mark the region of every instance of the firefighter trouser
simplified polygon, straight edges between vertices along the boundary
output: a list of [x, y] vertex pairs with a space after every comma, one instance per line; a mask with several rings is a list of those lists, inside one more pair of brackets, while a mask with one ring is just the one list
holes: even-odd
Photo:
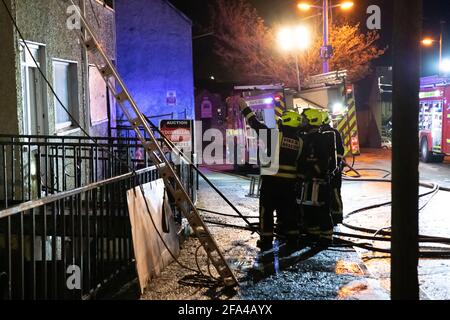
[[334, 225], [336, 225], [343, 222], [343, 203], [341, 194], [342, 182], [342, 174], [343, 173], [339, 172], [332, 178], [331, 183], [331, 211]]
[[296, 200], [296, 195], [295, 188], [296, 182], [294, 179], [290, 179], [268, 176], [263, 176], [262, 181], [260, 195], [260, 227], [261, 235], [260, 248], [264, 250], [268, 250], [272, 248], [272, 244], [274, 231], [274, 212], [277, 211], [277, 230], [280, 235], [285, 238], [288, 246], [297, 247], [298, 238], [299, 234], [298, 229], [298, 208]]
[[[327, 239], [332, 239], [333, 231], [333, 224], [330, 207], [331, 201], [331, 187], [329, 183], [321, 182], [315, 182], [312, 181], [308, 182], [304, 182], [303, 186], [302, 201], [304, 224], [308, 233], [313, 236], [316, 236]], [[318, 200], [314, 201], [311, 200]]]

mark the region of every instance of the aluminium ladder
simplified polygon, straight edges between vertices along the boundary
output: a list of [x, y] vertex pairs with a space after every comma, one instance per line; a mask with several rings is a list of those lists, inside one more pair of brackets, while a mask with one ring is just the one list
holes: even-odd
[[[166, 188], [174, 198], [176, 205], [188, 221], [195, 234], [206, 252], [211, 262], [220, 276], [225, 286], [236, 286], [238, 283], [230, 267], [226, 261], [215, 240], [200, 216], [192, 200], [186, 191], [181, 182], [174, 169], [164, 154], [145, 117], [142, 113], [125, 85], [116, 68], [105, 52], [94, 33], [92, 28], [89, 24], [78, 6], [71, 0], [58, 0], [58, 4], [65, 5], [64, 11], [68, 14], [68, 9], [70, 5], [76, 12], [84, 29], [75, 30], [81, 41], [89, 52], [95, 55], [95, 64], [109, 88], [113, 94], [117, 102], [152, 161], [157, 168], [161, 177], [164, 181]], [[140, 128], [144, 129], [150, 140], [146, 139]], [[173, 151], [173, 148], [163, 139], [169, 150]]]

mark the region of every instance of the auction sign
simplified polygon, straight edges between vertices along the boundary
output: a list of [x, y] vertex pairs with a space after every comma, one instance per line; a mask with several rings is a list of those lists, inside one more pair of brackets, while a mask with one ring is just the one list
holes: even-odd
[[193, 120], [162, 120], [160, 123], [160, 130], [174, 145], [185, 153], [189, 153], [192, 152], [193, 146]]

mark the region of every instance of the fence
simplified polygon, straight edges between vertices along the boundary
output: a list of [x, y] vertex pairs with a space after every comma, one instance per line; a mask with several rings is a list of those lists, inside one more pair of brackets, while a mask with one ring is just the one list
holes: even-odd
[[[2, 197], [4, 209], [0, 213], [0, 299], [81, 299], [95, 296], [96, 292], [133, 262], [132, 240], [126, 200], [126, 191], [140, 184], [152, 181], [160, 176], [147, 158], [139, 141], [132, 138], [99, 138], [96, 145], [81, 137], [22, 137], [0, 136], [0, 167], [4, 178], [2, 182]], [[195, 176], [187, 163], [175, 166], [179, 175], [188, 192], [195, 198]]]
[[76, 188], [123, 174], [138, 169], [152, 165], [137, 138], [95, 138], [96, 145], [90, 139], [83, 137], [27, 136], [12, 136], [0, 135], [0, 208], [6, 208], [27, 201], [44, 197]]

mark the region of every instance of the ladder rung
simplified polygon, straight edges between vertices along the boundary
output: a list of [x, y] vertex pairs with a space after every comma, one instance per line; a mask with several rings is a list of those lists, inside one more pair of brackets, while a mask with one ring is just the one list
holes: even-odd
[[157, 144], [153, 142], [147, 142], [143, 144], [143, 147], [149, 152], [153, 152], [157, 150], [158, 148]]
[[108, 78], [112, 76], [114, 72], [113, 73], [113, 69], [108, 65], [103, 66], [105, 67], [100, 68], [100, 72], [104, 78]]
[[227, 277], [223, 279], [225, 286], [230, 287], [228, 286], [233, 286], [237, 283], [236, 282], [232, 276], [228, 276], [230, 277]]
[[173, 172], [170, 167], [166, 166], [162, 167], [161, 167], [159, 171], [162, 178], [165, 179], [173, 178], [174, 176]]
[[84, 43], [88, 51], [94, 51], [98, 49], [97, 46], [97, 45], [94, 39], [93, 38], [89, 38], [89, 39], [84, 42], [86, 43]]
[[143, 123], [140, 118], [136, 118], [130, 121], [132, 126], [135, 128], [139, 128]]
[[195, 231], [196, 232], [203, 234], [205, 234], [205, 230], [204, 227], [200, 226], [196, 227], [193, 227], [193, 228]]
[[115, 96], [116, 100], [120, 102], [124, 102], [128, 100], [129, 100], [127, 93], [124, 91], [123, 91]]
[[179, 190], [174, 193], [175, 202], [178, 204], [182, 203], [183, 202], [187, 201], [186, 197], [183, 191]]

